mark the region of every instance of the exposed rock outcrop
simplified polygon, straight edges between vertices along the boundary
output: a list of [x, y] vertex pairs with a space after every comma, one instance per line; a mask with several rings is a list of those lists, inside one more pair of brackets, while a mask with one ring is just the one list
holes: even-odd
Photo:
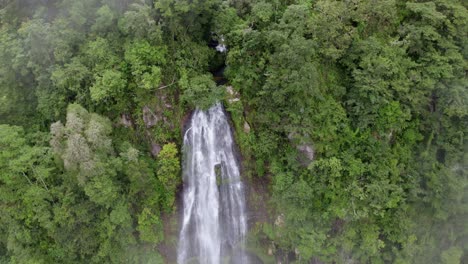
[[314, 157], [314, 151], [311, 145], [303, 144], [297, 146], [296, 147], [300, 153], [304, 155], [305, 159], [306, 157], [308, 161], [313, 161]]
[[143, 120], [147, 128], [150, 128], [156, 125], [158, 121], [162, 119], [162, 117], [154, 113], [148, 106], [144, 106], [142, 111], [143, 113]]
[[122, 115], [121, 113], [120, 120], [120, 124], [123, 125], [123, 126], [129, 128], [127, 127], [131, 127], [133, 126], [133, 122], [130, 117], [127, 113], [123, 113]]
[[305, 140], [309, 137], [300, 136], [296, 133], [289, 133], [288, 138], [293, 145], [295, 146], [299, 153], [299, 155], [298, 159], [303, 166], [307, 166], [314, 160], [315, 154], [312, 144], [308, 143], [311, 140]]
[[161, 150], [162, 149], [160, 145], [154, 142], [152, 142], [151, 145], [151, 153], [153, 157], [156, 157], [159, 153]]
[[226, 86], [226, 91], [228, 95], [228, 101], [229, 103], [233, 103], [239, 101], [240, 101], [240, 96], [238, 92], [236, 91], [234, 91], [233, 87], [229, 85], [230, 86]]

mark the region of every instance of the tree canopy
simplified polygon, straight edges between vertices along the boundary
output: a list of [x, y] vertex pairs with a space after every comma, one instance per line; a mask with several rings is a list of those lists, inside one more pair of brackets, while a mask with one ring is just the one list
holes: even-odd
[[[267, 184], [263, 193], [252, 191], [248, 198], [251, 208], [259, 199], [267, 212], [265, 217], [252, 216], [246, 250], [266, 260], [270, 254], [283, 263], [468, 263], [468, 215], [467, 142], [464, 137], [468, 132], [468, 4], [459, 0], [381, 0], [346, 1], [324, 0], [52, 0], [48, 1], [10, 0], [0, 2], [0, 202], [0, 263], [173, 263], [177, 241], [178, 193], [181, 189], [181, 148], [184, 125], [191, 111], [197, 108], [206, 109], [220, 100], [229, 112], [242, 159], [243, 180], [255, 190], [258, 185]], [[223, 71], [228, 83], [220, 85], [213, 76]], [[228, 47], [225, 53], [215, 52], [217, 43]]]

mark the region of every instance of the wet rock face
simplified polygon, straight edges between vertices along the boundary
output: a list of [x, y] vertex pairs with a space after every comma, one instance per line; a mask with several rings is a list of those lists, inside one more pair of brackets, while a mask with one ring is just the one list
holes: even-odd
[[[239, 250], [241, 251], [233, 252], [233, 253], [228, 263], [231, 264], [244, 264], [246, 263], [241, 260], [247, 260], [247, 263], [252, 264], [263, 264], [263, 262], [258, 256], [251, 252], [245, 251]], [[242, 257], [243, 254], [243, 258]]]

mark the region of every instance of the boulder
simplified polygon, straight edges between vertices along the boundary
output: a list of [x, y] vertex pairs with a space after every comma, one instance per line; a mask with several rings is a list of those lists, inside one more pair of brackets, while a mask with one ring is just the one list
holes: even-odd
[[275, 219], [274, 225], [279, 227], [283, 227], [285, 222], [284, 219], [284, 214], [280, 214], [280, 216], [279, 214], [276, 220]]
[[251, 129], [249, 124], [245, 121], [244, 122], [243, 129], [245, 134], [246, 133], [250, 133], [250, 131]]

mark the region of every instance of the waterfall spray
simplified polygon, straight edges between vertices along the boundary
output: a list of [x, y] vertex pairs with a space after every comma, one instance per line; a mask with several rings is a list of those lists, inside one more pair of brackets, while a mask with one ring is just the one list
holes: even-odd
[[221, 104], [218, 103], [207, 111], [197, 110], [193, 113], [189, 127], [185, 132], [183, 150], [184, 154], [183, 173], [184, 188], [183, 193], [183, 217], [179, 240], [177, 260], [179, 264], [188, 263], [219, 264], [229, 259], [231, 263], [238, 263], [247, 264], [248, 260], [242, 247], [247, 229], [244, 190], [240, 177], [239, 165], [235, 155], [234, 143], [230, 127]]

